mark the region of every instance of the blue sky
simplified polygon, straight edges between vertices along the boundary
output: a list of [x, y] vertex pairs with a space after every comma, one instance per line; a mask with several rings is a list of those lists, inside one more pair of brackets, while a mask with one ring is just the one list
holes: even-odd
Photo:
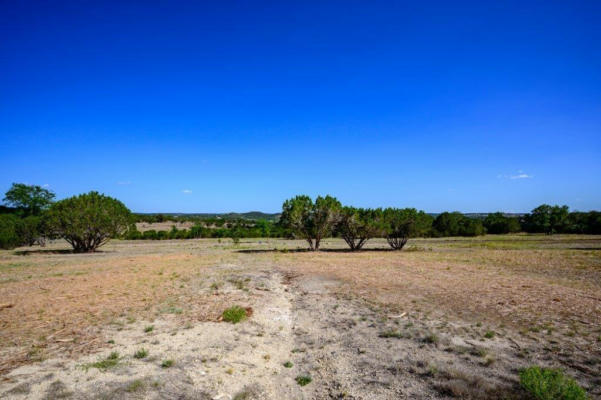
[[186, 2], [164, 1], [130, 2], [8, 2], [1, 2], [0, 23], [0, 191], [5, 192], [13, 181], [48, 185], [61, 198], [94, 189], [119, 198], [132, 210], [142, 212], [176, 212], [279, 211], [283, 200], [296, 194], [331, 194], [348, 204], [369, 207], [384, 206], [415, 207], [431, 212], [457, 210], [466, 212], [527, 211], [542, 203], [565, 204], [578, 211], [601, 208], [601, 1], [414, 2], [257, 2]]

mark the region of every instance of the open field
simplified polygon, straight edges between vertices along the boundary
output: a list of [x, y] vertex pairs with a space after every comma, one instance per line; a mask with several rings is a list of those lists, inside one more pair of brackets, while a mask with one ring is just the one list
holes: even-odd
[[[593, 398], [601, 398], [601, 237], [578, 235], [505, 235], [473, 238], [415, 239], [401, 252], [388, 251], [385, 241], [371, 240], [363, 252], [349, 253], [342, 239], [325, 240], [321, 253], [304, 252], [305, 242], [274, 239], [245, 239], [236, 247], [229, 240], [113, 241], [94, 254], [71, 254], [66, 243], [0, 252], [0, 397], [21, 399], [52, 398], [351, 399], [444, 398], [525, 398], [518, 384], [518, 369], [532, 365], [559, 367], [577, 380]], [[235, 325], [221, 320], [222, 311], [235, 304], [247, 308], [248, 319]], [[302, 387], [295, 378], [311, 376], [311, 382]]]

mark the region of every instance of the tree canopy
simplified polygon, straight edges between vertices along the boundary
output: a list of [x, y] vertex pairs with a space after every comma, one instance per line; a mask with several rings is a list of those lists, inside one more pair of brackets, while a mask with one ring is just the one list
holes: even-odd
[[121, 235], [129, 226], [131, 222], [131, 213], [123, 203], [111, 197], [93, 191], [88, 193], [68, 198], [54, 203], [48, 211], [48, 227], [56, 235], [63, 238], [73, 246], [75, 252], [89, 252], [94, 251], [113, 237]]
[[26, 215], [39, 215], [51, 205], [55, 196], [54, 192], [37, 185], [28, 185], [21, 183], [13, 183], [10, 189], [6, 193], [3, 201], [7, 204], [20, 210]]
[[319, 250], [321, 240], [330, 235], [339, 217], [339, 212], [341, 208], [341, 203], [335, 198], [328, 195], [324, 197], [318, 196], [314, 202], [309, 196], [304, 195], [300, 195], [285, 201], [282, 207], [282, 214], [279, 222], [285, 227], [291, 230], [293, 234], [306, 240], [309, 244], [310, 250]]

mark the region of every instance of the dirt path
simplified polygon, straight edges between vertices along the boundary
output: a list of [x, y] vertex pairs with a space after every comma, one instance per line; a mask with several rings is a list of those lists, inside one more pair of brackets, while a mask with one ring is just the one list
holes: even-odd
[[[235, 294], [243, 307], [252, 307], [252, 316], [242, 323], [200, 322], [182, 327], [175, 323], [175, 315], [162, 316], [153, 321], [141, 321], [122, 326], [106, 326], [107, 346], [100, 353], [75, 359], [51, 359], [21, 367], [6, 375], [0, 383], [0, 397], [12, 399], [112, 399], [117, 398], [134, 399], [366, 399], [439, 398], [520, 398], [516, 382], [520, 344], [512, 340], [496, 338], [487, 341], [471, 339], [467, 327], [433, 319], [423, 318], [408, 312], [395, 313], [345, 292], [339, 282], [314, 275], [297, 275], [271, 267], [260, 271], [228, 266], [223, 277], [225, 283], [214, 295]], [[302, 387], [297, 381], [300, 377], [312, 379]], [[133, 355], [143, 349], [148, 353], [138, 359]], [[110, 354], [114, 352], [119, 353], [111, 361]], [[206, 286], [197, 290], [213, 290]]]

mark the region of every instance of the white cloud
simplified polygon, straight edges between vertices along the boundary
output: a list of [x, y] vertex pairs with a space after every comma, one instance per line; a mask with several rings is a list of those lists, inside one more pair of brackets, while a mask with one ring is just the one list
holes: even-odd
[[47, 183], [41, 186], [44, 188], [48, 188], [51, 186]]
[[120, 181], [116, 183], [119, 185], [130, 185], [131, 183], [131, 181]]
[[519, 173], [518, 175], [514, 175], [510, 176], [510, 179], [529, 179], [534, 177], [525, 173]]
[[186, 189], [182, 190], [182, 193], [187, 194], [191, 194], [192, 192], [193, 191], [189, 189]]
[[514, 175], [498, 174], [497, 177], [499, 179], [509, 179], [513, 180], [520, 179], [530, 179], [534, 177], [533, 175], [528, 174], [521, 170], [520, 170]]

